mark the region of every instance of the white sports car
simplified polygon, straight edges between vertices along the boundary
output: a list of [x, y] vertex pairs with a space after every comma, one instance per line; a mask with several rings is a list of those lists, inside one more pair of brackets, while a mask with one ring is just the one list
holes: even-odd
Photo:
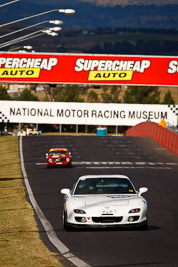
[[64, 194], [64, 204], [63, 225], [65, 230], [69, 230], [73, 227], [116, 227], [125, 226], [138, 227], [143, 229], [147, 229], [147, 201], [140, 195], [149, 190], [144, 187], [140, 188], [138, 193], [135, 189], [129, 178], [123, 175], [88, 175], [86, 176], [81, 176], [73, 187], [71, 191], [68, 189], [62, 189], [60, 193]]

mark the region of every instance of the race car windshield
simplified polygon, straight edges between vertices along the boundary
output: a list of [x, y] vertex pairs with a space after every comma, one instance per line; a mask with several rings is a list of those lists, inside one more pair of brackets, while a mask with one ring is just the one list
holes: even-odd
[[55, 151], [51, 151], [50, 150], [49, 155], [62, 154], [68, 154], [68, 151], [60, 150], [53, 150]]
[[135, 190], [129, 180], [124, 178], [84, 178], [79, 181], [74, 192], [74, 195], [96, 194], [134, 194], [136, 193]]

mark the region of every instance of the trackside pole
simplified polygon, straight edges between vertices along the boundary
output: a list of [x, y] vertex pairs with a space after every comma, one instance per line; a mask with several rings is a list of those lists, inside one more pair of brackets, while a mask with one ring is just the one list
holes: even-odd
[[63, 132], [62, 131], [62, 126], [63, 125], [59, 124], [59, 133]]

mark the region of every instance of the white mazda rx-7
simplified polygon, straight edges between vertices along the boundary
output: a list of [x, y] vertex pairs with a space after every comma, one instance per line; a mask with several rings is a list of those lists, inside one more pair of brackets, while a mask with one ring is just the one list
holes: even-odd
[[86, 175], [80, 177], [71, 190], [66, 188], [62, 189], [61, 192], [64, 196], [64, 202], [63, 225], [66, 231], [76, 227], [80, 228], [85, 227], [121, 227], [125, 226], [137, 227], [140, 229], [147, 229], [147, 201], [140, 195], [149, 190], [145, 187], [141, 187], [137, 192], [132, 183], [128, 177], [124, 175]]

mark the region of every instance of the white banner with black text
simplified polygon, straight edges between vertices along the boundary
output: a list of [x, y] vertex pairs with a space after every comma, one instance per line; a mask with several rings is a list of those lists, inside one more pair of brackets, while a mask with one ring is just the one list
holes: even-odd
[[49, 124], [65, 124], [88, 125], [103, 125], [107, 126], [111, 125], [120, 126], [133, 126], [139, 123], [144, 122], [148, 120], [153, 122], [160, 123], [161, 119], [164, 119], [168, 125], [177, 126], [178, 105], [170, 105], [148, 104], [127, 104], [93, 103], [79, 103], [57, 102], [42, 102], [20, 101], [0, 101], [0, 122], [9, 123], [26, 123]]

